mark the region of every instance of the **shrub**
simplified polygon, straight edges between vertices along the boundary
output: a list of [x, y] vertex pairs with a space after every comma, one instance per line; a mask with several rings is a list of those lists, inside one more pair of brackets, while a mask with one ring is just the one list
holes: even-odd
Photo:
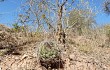
[[14, 23], [13, 25], [13, 29], [15, 32], [19, 32], [20, 30], [20, 25], [19, 27], [18, 23]]

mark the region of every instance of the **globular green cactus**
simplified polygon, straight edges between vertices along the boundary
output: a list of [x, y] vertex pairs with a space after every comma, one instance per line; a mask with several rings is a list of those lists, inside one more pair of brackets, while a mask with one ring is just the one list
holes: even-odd
[[52, 43], [48, 42], [45, 42], [44, 44], [40, 46], [39, 52], [39, 56], [40, 60], [49, 60], [59, 57], [59, 52], [55, 47], [55, 45], [51, 42]]
[[60, 44], [59, 46], [58, 43], [54, 41], [44, 41], [40, 43], [39, 48], [36, 49], [38, 50], [37, 53], [38, 61], [40, 64], [40, 65], [44, 67], [48, 70], [56, 69], [63, 68], [64, 64], [64, 61], [62, 60], [60, 48], [59, 49]]

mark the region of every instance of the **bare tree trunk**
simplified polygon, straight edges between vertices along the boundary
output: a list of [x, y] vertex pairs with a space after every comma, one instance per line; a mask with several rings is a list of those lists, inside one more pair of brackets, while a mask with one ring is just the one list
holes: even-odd
[[65, 44], [65, 33], [62, 27], [62, 15], [63, 5], [61, 5], [58, 12], [58, 17], [57, 30], [57, 34], [58, 36], [57, 41], [60, 43]]

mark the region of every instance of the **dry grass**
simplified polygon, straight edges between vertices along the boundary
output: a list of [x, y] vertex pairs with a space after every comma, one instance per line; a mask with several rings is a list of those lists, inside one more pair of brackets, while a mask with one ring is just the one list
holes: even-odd
[[83, 52], [88, 54], [93, 52], [93, 48], [91, 46], [87, 45], [83, 45], [78, 47], [79, 51]]
[[[108, 37], [107, 38], [106, 34], [104, 30], [98, 30], [94, 32], [91, 32], [91, 34], [87, 34], [80, 36], [76, 34], [75, 34], [72, 32], [66, 32], [68, 33], [66, 37], [66, 43], [65, 47], [59, 45], [58, 47], [62, 47], [62, 49], [60, 49], [60, 50], [64, 52], [64, 54], [60, 54], [64, 56], [63, 58], [67, 58], [65, 57], [69, 58], [68, 56], [71, 54], [75, 54], [73, 53], [78, 54], [73, 57], [77, 57], [75, 56], [79, 57], [80, 55], [80, 53], [87, 54], [89, 54], [85, 56], [87, 57], [90, 56], [95, 59], [98, 59], [101, 63], [101, 61], [108, 62], [109, 57], [108, 59], [108, 57], [109, 55], [106, 53], [110, 52], [106, 46], [106, 43], [105, 43]], [[16, 47], [16, 51], [20, 50], [18, 51], [21, 53], [21, 57], [23, 54], [28, 54], [29, 56], [33, 56], [38, 54], [34, 52], [36, 52], [35, 49], [36, 48], [40, 47], [39, 46], [39, 42], [40, 43], [46, 39], [47, 41], [51, 40], [55, 40], [53, 34], [43, 33], [39, 32], [35, 33], [34, 32], [32, 33], [28, 33], [28, 36], [24, 36], [23, 33], [11, 33], [6, 35], [7, 37], [5, 38], [9, 37], [9, 39], [5, 39], [4, 41], [6, 40], [8, 42], [12, 42], [16, 44], [15, 45], [14, 46], [16, 45], [17, 48]], [[0, 50], [0, 55], [4, 55], [5, 53], [7, 52], [4, 52], [8, 50], [6, 49], [7, 50], [4, 49]], [[64, 50], [66, 49], [68, 51], [63, 51]], [[1, 36], [1, 39], [3, 42], [2, 38]], [[6, 41], [4, 44], [5, 46]], [[103, 55], [106, 57], [101, 56]], [[106, 60], [104, 59], [105, 57], [106, 59]], [[11, 38], [12, 36], [12, 40]], [[14, 42], [14, 40], [16, 41]], [[22, 51], [21, 49], [22, 47]], [[107, 56], [105, 55], [107, 54]], [[8, 35], [10, 36], [7, 36]], [[16, 43], [15, 42], [16, 42], [18, 43]], [[56, 43], [57, 45], [57, 42]], [[64, 55], [65, 54], [67, 55]]]

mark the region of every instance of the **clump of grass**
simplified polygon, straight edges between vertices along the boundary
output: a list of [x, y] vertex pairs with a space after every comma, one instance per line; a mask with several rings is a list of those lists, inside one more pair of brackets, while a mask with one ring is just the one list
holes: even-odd
[[78, 50], [87, 54], [91, 53], [93, 50], [93, 48], [91, 46], [84, 45], [77, 47], [80, 49]]
[[6, 54], [8, 50], [9, 52], [9, 49], [3, 49], [1, 50], [0, 51], [0, 56], [2, 56]]

